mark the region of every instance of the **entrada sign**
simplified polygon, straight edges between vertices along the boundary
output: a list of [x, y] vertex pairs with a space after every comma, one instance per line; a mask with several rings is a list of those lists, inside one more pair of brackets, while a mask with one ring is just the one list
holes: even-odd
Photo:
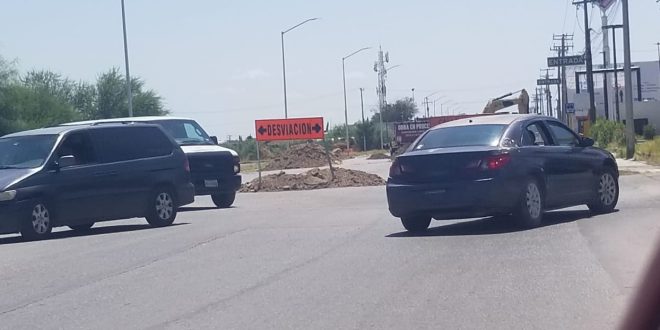
[[256, 141], [271, 141], [294, 140], [311, 140], [324, 138], [323, 117], [315, 117], [313, 118], [303, 118], [281, 119], [255, 120]]
[[582, 55], [574, 55], [576, 56], [554, 57], [548, 57], [547, 60], [549, 67], [572, 66], [577, 65], [585, 65], [585, 57]]

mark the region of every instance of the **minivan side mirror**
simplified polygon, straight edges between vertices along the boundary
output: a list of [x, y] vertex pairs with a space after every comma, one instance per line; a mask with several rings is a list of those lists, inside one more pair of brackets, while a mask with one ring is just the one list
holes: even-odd
[[59, 158], [57, 163], [59, 168], [64, 168], [73, 166], [77, 164], [77, 160], [76, 160], [75, 156], [71, 155], [67, 155]]
[[213, 142], [213, 143], [217, 145], [219, 144], [217, 136], [210, 136], [210, 138]]
[[588, 137], [581, 137], [580, 144], [581, 147], [590, 147], [594, 145], [594, 140]]

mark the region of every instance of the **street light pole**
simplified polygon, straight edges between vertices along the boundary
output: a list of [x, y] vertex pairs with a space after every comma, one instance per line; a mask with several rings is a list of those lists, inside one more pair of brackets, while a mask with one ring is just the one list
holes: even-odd
[[660, 42], [657, 42], [656, 45], [658, 49], [658, 58], [659, 70], [660, 68]]
[[320, 19], [318, 18], [310, 18], [288, 29], [281, 32], [281, 43], [282, 61], [283, 79], [284, 101], [284, 109], [285, 119], [289, 118], [288, 117], [288, 108], [287, 95], [286, 72], [285, 50], [284, 43], [284, 35], [288, 32], [306, 23], [312, 21]]
[[[413, 88], [411, 89], [412, 93], [412, 101], [414, 105], [415, 102], [415, 88]], [[660, 48], [659, 47], [659, 52], [660, 52]], [[660, 53], [659, 54], [660, 57]]]
[[372, 47], [364, 47], [342, 58], [342, 67], [343, 89], [344, 102], [345, 114], [345, 127], [347, 151], [348, 153], [350, 149], [350, 141], [348, 125], [348, 121], [347, 100], [346, 88], [345, 67], [345, 60], [358, 53], [371, 48]]
[[127, 34], [125, 14], [125, 9], [124, 0], [121, 0], [122, 16], [123, 32], [124, 52], [125, 58], [126, 80], [126, 87], [128, 103], [128, 113], [129, 117], [133, 117], [132, 96], [131, 83], [129, 63], [128, 47], [127, 38]]
[[366, 151], [367, 149], [366, 136], [366, 125], [364, 113], [364, 109], [363, 94], [364, 88], [360, 88], [360, 92], [361, 110], [362, 119], [363, 129], [363, 151]]

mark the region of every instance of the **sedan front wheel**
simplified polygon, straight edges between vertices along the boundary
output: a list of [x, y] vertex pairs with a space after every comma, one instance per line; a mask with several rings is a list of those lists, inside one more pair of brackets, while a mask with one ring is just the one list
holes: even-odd
[[619, 183], [613, 170], [607, 169], [600, 174], [594, 201], [588, 205], [590, 210], [595, 213], [609, 213], [613, 211], [618, 201], [619, 195]]

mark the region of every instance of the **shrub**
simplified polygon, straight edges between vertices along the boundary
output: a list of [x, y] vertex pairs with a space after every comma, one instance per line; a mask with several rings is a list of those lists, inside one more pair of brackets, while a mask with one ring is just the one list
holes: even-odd
[[654, 139], [656, 135], [656, 131], [654, 126], [650, 124], [646, 125], [645, 125], [643, 129], [643, 135], [644, 139], [648, 140], [652, 140]]
[[598, 146], [602, 148], [606, 148], [612, 145], [619, 145], [617, 146], [625, 145], [625, 128], [623, 124], [619, 122], [602, 119], [597, 119], [596, 123], [591, 127], [590, 132], [592, 137]]

